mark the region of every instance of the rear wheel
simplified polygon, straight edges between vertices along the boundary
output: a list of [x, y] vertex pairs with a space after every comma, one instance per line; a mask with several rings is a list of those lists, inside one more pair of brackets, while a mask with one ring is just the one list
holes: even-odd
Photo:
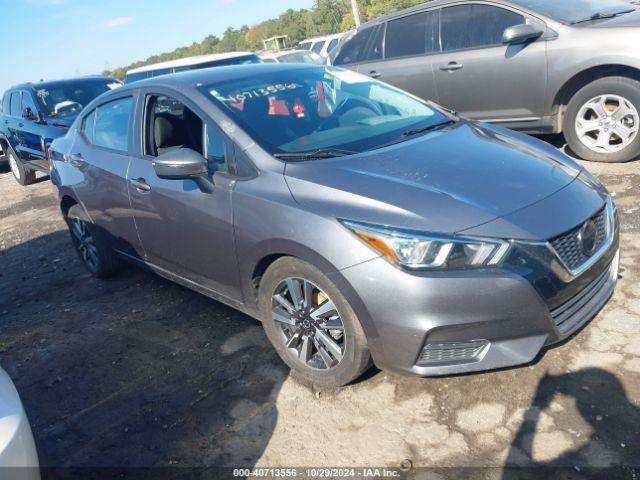
[[25, 186], [31, 184], [36, 180], [36, 176], [34, 171], [24, 166], [21, 161], [17, 158], [11, 149], [6, 149], [6, 153], [8, 160], [9, 165], [13, 175], [17, 182], [21, 185]]
[[323, 387], [343, 386], [358, 378], [372, 363], [365, 335], [355, 313], [337, 287], [320, 271], [308, 263], [289, 257], [285, 257], [274, 262], [264, 275], [260, 286], [259, 301], [265, 332], [279, 355], [297, 377]]
[[79, 256], [83, 264], [87, 269], [91, 273], [98, 278], [105, 278], [110, 276], [118, 270], [120, 266], [120, 262], [111, 248], [105, 237], [96, 226], [89, 222], [85, 221], [80, 208], [77, 204], [70, 208], [66, 217], [66, 221], [71, 234], [72, 241]]
[[576, 93], [569, 103], [564, 120], [563, 130], [568, 144], [577, 155], [586, 160], [612, 163], [629, 161], [640, 157], [640, 82], [626, 77], [607, 77], [593, 82]]

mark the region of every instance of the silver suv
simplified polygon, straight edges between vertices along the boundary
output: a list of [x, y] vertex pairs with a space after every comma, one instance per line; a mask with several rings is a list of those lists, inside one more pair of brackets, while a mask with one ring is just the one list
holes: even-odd
[[640, 156], [639, 120], [640, 102], [640, 13], [633, 4], [616, 0], [509, 0], [469, 1], [444, 0], [427, 3], [367, 23], [335, 50], [333, 64], [348, 67], [460, 112], [464, 116], [536, 134], [563, 132], [571, 149], [585, 160], [608, 162], [625, 162]]

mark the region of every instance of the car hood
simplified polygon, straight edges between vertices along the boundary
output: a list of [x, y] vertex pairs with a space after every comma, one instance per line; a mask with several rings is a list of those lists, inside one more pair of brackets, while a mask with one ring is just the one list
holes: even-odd
[[50, 125], [69, 129], [79, 114], [79, 112], [75, 112], [73, 113], [64, 114], [58, 115], [53, 115], [45, 117], [45, 121]]
[[526, 136], [500, 128], [468, 121], [462, 121], [442, 130], [372, 152], [333, 159], [287, 163], [285, 177], [294, 198], [302, 206], [327, 215], [350, 220], [431, 232], [454, 233], [483, 224], [543, 200], [570, 184], [580, 173], [581, 167], [549, 145]]

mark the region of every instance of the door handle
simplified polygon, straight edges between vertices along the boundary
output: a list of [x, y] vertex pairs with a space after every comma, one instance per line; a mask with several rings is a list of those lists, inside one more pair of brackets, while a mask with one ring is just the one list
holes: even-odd
[[374, 79], [377, 78], [381, 77], [381, 73], [378, 72], [374, 70], [373, 70], [369, 72], [369, 76]]
[[130, 183], [140, 192], [149, 192], [151, 189], [150, 185], [146, 183], [145, 179], [143, 178], [139, 178], [135, 179], [130, 179]]
[[459, 63], [455, 61], [453, 61], [445, 65], [440, 66], [440, 70], [443, 71], [455, 71], [459, 70], [463, 68], [463, 64]]

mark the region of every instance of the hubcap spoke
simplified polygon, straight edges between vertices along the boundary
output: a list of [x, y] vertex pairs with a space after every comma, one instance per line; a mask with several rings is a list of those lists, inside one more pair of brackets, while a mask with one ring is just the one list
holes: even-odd
[[296, 322], [294, 318], [293, 318], [284, 310], [280, 307], [277, 307], [272, 310], [272, 316], [275, 321], [286, 324], [292, 326], [296, 326]]
[[302, 294], [301, 290], [300, 281], [299, 279], [287, 278], [286, 283], [293, 305], [296, 310], [300, 308], [302, 298]]
[[323, 321], [319, 323], [320, 328], [324, 329], [325, 330], [331, 330], [344, 331], [344, 327], [342, 322], [339, 317], [337, 318], [332, 318], [326, 319]]
[[317, 308], [311, 312], [311, 317], [316, 320], [317, 320], [327, 315], [336, 311], [335, 306], [331, 300], [327, 299], [324, 303]]
[[287, 299], [280, 294], [273, 296], [274, 300], [275, 300], [291, 314], [294, 314], [296, 309], [293, 306]]
[[343, 355], [342, 350], [338, 344], [328, 335], [321, 330], [317, 330], [316, 335], [319, 342], [339, 361], [341, 360]]
[[308, 335], [305, 335], [302, 340], [302, 344], [299, 357], [305, 364], [311, 359], [312, 351], [312, 343]]
[[299, 345], [301, 336], [299, 331], [297, 331], [293, 333], [293, 334], [286, 344], [287, 348], [295, 348]]
[[321, 359], [326, 367], [326, 368], [330, 368], [336, 364], [338, 363], [333, 359], [331, 357], [327, 352], [325, 348], [318, 342], [316, 338], [314, 338], [314, 344], [316, 348], [317, 349]]

